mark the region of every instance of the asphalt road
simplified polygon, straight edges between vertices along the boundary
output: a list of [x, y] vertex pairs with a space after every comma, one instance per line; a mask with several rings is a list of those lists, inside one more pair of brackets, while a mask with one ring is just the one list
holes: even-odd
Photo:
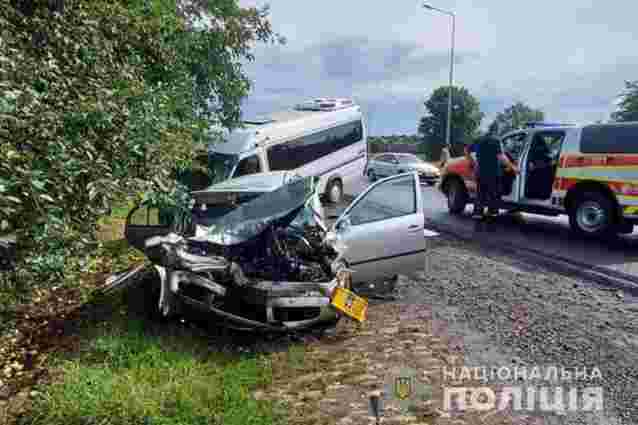
[[[462, 216], [454, 216], [448, 213], [445, 197], [437, 188], [422, 186], [423, 199], [426, 228], [428, 224], [436, 230], [449, 231], [469, 237], [486, 238], [492, 243], [503, 243], [548, 255], [565, 259], [572, 262], [585, 264], [602, 272], [612, 275], [626, 276], [638, 282], [638, 232], [607, 240], [587, 240], [570, 233], [567, 216], [551, 217], [523, 213], [517, 216], [501, 216], [496, 219], [491, 232], [476, 234], [475, 223], [471, 218], [469, 205]], [[352, 192], [360, 193], [369, 183], [364, 176], [352, 186]]]

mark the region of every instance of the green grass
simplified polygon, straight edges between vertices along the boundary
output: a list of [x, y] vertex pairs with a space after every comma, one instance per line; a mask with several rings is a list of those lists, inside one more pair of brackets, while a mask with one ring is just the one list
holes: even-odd
[[73, 359], [61, 360], [60, 367], [62, 379], [43, 389], [44, 394], [36, 403], [34, 413], [26, 423], [49, 425], [86, 425], [90, 424], [119, 425], [130, 424], [175, 425], [188, 424], [261, 425], [277, 423], [280, 419], [270, 402], [253, 400], [249, 394], [252, 389], [268, 385], [272, 378], [270, 362], [267, 357], [257, 356], [233, 357], [209, 350], [207, 338], [191, 334], [185, 328], [168, 325], [168, 330], [159, 334], [146, 322], [135, 319], [116, 321], [116, 326], [92, 331], [95, 335], [80, 355]]

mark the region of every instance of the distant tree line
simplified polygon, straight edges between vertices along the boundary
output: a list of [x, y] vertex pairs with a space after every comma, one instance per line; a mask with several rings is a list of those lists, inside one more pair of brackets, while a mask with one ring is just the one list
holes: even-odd
[[[440, 159], [442, 150], [446, 143], [446, 136], [448, 113], [449, 86], [443, 86], [434, 90], [431, 95], [424, 103], [426, 111], [425, 115], [419, 119], [417, 136], [403, 136], [401, 144], [409, 140], [420, 144], [419, 151], [429, 160], [436, 161]], [[485, 115], [480, 109], [480, 102], [463, 87], [452, 87], [452, 120], [450, 144], [450, 152], [453, 157], [461, 155], [466, 144], [481, 134], [481, 123]], [[545, 120], [544, 112], [519, 101], [507, 107], [495, 117], [488, 127], [486, 133], [501, 136], [508, 132], [522, 127], [528, 122], [537, 122]], [[618, 108], [610, 117], [611, 121], [616, 122], [638, 121], [638, 80], [625, 82], [625, 89], [619, 96]], [[390, 136], [384, 139], [387, 143], [396, 140], [402, 136]]]

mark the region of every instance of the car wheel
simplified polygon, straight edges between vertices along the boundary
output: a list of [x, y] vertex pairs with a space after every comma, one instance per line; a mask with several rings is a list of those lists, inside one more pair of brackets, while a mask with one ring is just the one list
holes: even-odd
[[343, 197], [343, 187], [340, 179], [335, 179], [330, 183], [326, 193], [328, 201], [333, 204], [338, 204], [342, 201]]
[[570, 225], [573, 231], [583, 236], [590, 237], [599, 237], [610, 233], [614, 225], [614, 209], [613, 204], [609, 198], [599, 192], [586, 192], [579, 195], [570, 211], [569, 216]]
[[377, 176], [374, 170], [375, 169], [369, 169], [367, 173], [367, 175], [369, 179], [371, 182], [375, 182], [377, 180]]
[[448, 208], [450, 213], [455, 215], [460, 214], [464, 211], [468, 200], [468, 196], [467, 191], [464, 185], [461, 181], [455, 179], [446, 184], [446, 193], [448, 204]]

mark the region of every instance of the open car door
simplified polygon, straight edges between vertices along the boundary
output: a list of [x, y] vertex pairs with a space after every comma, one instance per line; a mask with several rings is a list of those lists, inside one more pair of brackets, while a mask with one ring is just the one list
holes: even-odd
[[384, 179], [372, 185], [354, 200], [335, 224], [336, 245], [350, 268], [354, 271], [352, 276], [353, 282], [362, 282], [379, 280], [392, 277], [400, 273], [410, 273], [424, 268], [425, 239], [424, 234], [424, 218], [421, 192], [417, 173], [406, 173]]
[[152, 207], [142, 204], [132, 209], [128, 214], [125, 225], [125, 237], [130, 245], [142, 251], [144, 250], [144, 244], [147, 239], [153, 237], [167, 234], [171, 231], [173, 222], [173, 215], [165, 212], [156, 207]]

